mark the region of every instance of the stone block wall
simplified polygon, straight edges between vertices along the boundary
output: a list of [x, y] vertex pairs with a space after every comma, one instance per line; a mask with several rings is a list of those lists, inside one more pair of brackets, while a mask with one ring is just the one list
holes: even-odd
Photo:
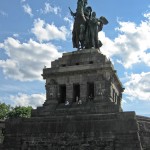
[[144, 150], [150, 150], [150, 118], [142, 116], [137, 116], [137, 120], [139, 127], [139, 133], [143, 149]]
[[20, 150], [20, 149], [24, 150], [28, 149], [33, 150], [37, 149], [44, 150], [81, 150], [99, 150], [97, 149], [106, 150], [142, 150], [140, 141], [138, 123], [137, 125], [136, 117], [134, 112], [123, 112], [121, 113], [99, 114], [90, 114], [78, 115], [74, 116], [74, 115], [56, 117], [52, 116], [45, 118], [20, 119], [12, 120], [8, 120], [6, 123], [6, 129], [8, 125], [9, 127], [6, 133], [6, 137], [4, 142], [5, 150]]
[[4, 120], [0, 120], [0, 150], [2, 150], [3, 149], [2, 144], [3, 144], [4, 136], [5, 124]]

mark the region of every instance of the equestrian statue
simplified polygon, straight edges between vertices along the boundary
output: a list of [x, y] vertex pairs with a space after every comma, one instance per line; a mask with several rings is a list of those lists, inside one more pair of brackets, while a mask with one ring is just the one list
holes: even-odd
[[92, 11], [92, 8], [89, 6], [86, 5], [88, 4], [87, 0], [78, 0], [77, 3], [77, 8], [75, 13], [69, 8], [70, 12], [74, 19], [74, 22], [72, 34], [72, 38], [73, 48], [77, 48], [79, 50], [84, 49], [88, 49], [92, 48], [99, 49], [102, 45], [101, 41], [98, 38], [98, 32], [102, 30], [103, 26], [104, 25], [108, 24], [108, 20], [104, 17], [102, 16], [99, 18], [96, 17], [96, 12]]

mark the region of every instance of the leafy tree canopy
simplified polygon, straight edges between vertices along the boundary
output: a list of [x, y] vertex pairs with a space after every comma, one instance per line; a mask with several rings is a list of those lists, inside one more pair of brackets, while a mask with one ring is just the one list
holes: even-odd
[[4, 104], [6, 103], [0, 103], [0, 119], [4, 119], [8, 118], [8, 114], [11, 110], [11, 106], [9, 105]]
[[29, 118], [31, 117], [31, 113], [32, 107], [30, 106], [26, 107], [22, 106], [11, 107], [11, 106], [4, 103], [1, 103], [0, 101], [0, 119], [16, 118]]
[[31, 114], [32, 107], [29, 106], [27, 107], [16, 106], [16, 107], [12, 109], [13, 110], [8, 113], [8, 118], [30, 118]]

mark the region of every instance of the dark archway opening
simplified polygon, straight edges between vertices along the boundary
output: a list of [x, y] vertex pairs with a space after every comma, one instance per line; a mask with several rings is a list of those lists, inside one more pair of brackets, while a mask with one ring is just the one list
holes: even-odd
[[60, 85], [59, 87], [60, 99], [60, 103], [65, 103], [66, 99], [66, 85]]
[[93, 100], [94, 98], [94, 83], [92, 81], [91, 83], [87, 83], [87, 95], [89, 100]]
[[80, 96], [80, 85], [78, 84], [74, 84], [73, 87], [73, 98], [74, 102], [77, 102], [79, 100]]

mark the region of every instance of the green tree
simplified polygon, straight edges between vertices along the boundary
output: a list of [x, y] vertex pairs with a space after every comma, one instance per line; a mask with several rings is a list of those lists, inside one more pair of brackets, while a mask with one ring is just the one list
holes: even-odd
[[8, 115], [12, 108], [10, 105], [6, 105], [5, 103], [0, 103], [0, 119], [5, 119], [9, 116]]
[[31, 117], [31, 113], [32, 107], [30, 106], [26, 107], [16, 106], [16, 107], [12, 109], [13, 110], [8, 113], [8, 118], [30, 118]]

